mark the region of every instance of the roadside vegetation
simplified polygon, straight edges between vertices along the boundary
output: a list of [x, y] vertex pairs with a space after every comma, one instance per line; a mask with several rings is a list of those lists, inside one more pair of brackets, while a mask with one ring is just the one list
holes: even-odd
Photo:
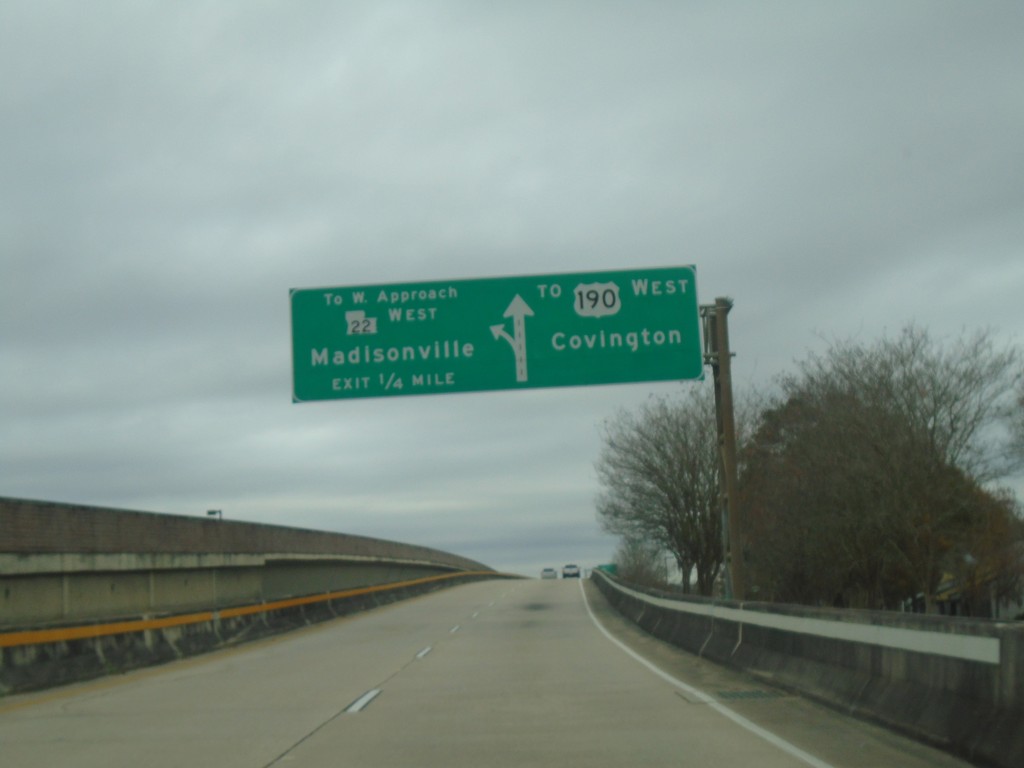
[[[940, 341], [921, 328], [908, 326], [895, 336], [871, 342], [839, 341], [822, 354], [808, 356], [767, 395], [741, 395], [736, 398], [739, 457], [739, 514], [744, 535], [739, 547], [748, 599], [883, 609], [940, 610], [986, 615], [994, 603], [1020, 603], [1024, 589], [1024, 529], [1020, 502], [1003, 484], [1024, 466], [1024, 370], [1019, 349], [999, 347], [987, 330]], [[723, 565], [718, 448], [711, 386], [692, 384], [680, 397], [653, 399], [635, 411], [619, 413], [604, 423], [603, 445], [596, 467], [603, 490], [597, 501], [597, 517], [605, 530], [621, 537], [620, 572], [627, 580], [634, 569], [644, 582], [655, 578], [643, 564], [672, 558], [680, 575], [676, 588], [703, 595], [717, 594]]]

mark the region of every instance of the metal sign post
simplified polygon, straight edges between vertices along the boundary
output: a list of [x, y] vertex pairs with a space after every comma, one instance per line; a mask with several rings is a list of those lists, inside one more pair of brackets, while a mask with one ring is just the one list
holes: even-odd
[[725, 594], [727, 598], [743, 600], [745, 592], [743, 565], [742, 527], [737, 502], [736, 438], [731, 375], [731, 352], [729, 346], [727, 316], [733, 305], [731, 299], [718, 297], [714, 305], [701, 305], [700, 312], [704, 325], [705, 363], [712, 366], [719, 445], [723, 555], [725, 559]]

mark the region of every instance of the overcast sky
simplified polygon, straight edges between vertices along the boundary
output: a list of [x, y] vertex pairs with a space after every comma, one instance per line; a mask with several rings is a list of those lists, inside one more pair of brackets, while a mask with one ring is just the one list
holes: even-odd
[[830, 338], [874, 339], [914, 321], [941, 338], [990, 325], [1007, 345], [1024, 339], [1024, 9], [1016, 2], [507, 2], [252, 2], [3, 0], [0, 20], [0, 495], [193, 515], [220, 508], [226, 518], [355, 533], [439, 547], [505, 570], [534, 574], [542, 567], [607, 562], [616, 546], [594, 519], [601, 423], [621, 409], [701, 384], [657, 383], [293, 404], [289, 289], [695, 264], [700, 302], [728, 295], [736, 387], [764, 387]]

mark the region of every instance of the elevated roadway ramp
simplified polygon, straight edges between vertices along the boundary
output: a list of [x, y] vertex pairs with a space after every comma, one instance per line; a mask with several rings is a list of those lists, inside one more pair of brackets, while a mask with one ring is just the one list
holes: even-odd
[[770, 687], [742, 673], [727, 670], [649, 637], [609, 608], [590, 582], [521, 580], [472, 583], [254, 643], [78, 686], [0, 700], [0, 734], [4, 768], [47, 766], [89, 767], [215, 765], [221, 768], [266, 768], [270, 766], [474, 766], [587, 766], [612, 768], [654, 766], [791, 768], [810, 765], [819, 768], [961, 768], [966, 764], [928, 747]]

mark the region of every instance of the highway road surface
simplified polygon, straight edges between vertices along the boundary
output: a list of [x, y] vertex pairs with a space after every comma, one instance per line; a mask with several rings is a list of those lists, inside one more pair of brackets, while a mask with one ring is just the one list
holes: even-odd
[[248, 768], [334, 766], [426, 767], [555, 766], [560, 768], [661, 766], [871, 768], [942, 768], [967, 765], [942, 753], [697, 659], [647, 637], [615, 615], [590, 583], [576, 580], [480, 581], [292, 633], [158, 667], [41, 693], [0, 699], [0, 765], [4, 768], [115, 768], [119, 766]]

